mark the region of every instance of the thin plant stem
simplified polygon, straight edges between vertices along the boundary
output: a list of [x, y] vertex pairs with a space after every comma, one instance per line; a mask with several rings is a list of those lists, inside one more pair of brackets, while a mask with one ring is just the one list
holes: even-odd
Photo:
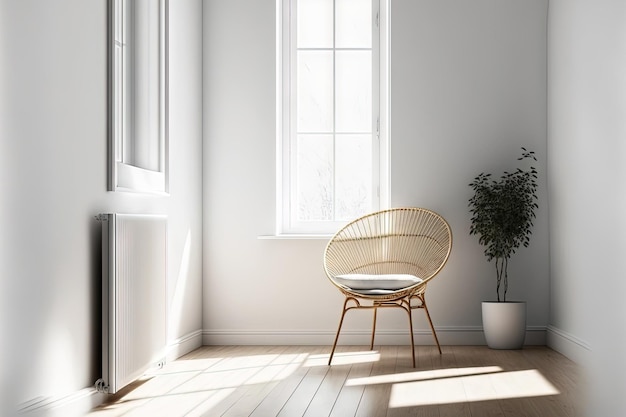
[[496, 265], [497, 281], [496, 291], [497, 293], [497, 301], [500, 302], [500, 288], [502, 280], [503, 267], [504, 267], [502, 258], [496, 258], [495, 265]]
[[506, 297], [508, 289], [508, 257], [505, 257], [504, 260], [504, 290], [503, 301], [506, 302]]

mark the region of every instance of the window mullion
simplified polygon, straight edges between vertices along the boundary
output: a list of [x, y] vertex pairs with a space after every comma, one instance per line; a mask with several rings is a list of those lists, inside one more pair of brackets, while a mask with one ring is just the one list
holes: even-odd
[[337, 115], [336, 108], [336, 31], [336, 0], [333, 0], [333, 20], [332, 24], [333, 32], [332, 38], [333, 44], [333, 86], [333, 90], [332, 94], [333, 98], [333, 120], [332, 129], [333, 143], [332, 186], [333, 210], [333, 221], [337, 216], [337, 205], [336, 184], [337, 162], [336, 158], [337, 152], [337, 143], [336, 120]]
[[289, 75], [290, 83], [289, 100], [290, 106], [289, 115], [289, 141], [288, 139], [289, 147], [288, 151], [289, 159], [289, 193], [290, 197], [287, 199], [289, 203], [289, 214], [290, 218], [289, 225], [290, 229], [293, 228], [293, 224], [297, 218], [297, 177], [298, 173], [297, 164], [298, 143], [297, 116], [297, 64], [298, 66], [297, 29], [296, 25], [298, 9], [297, 8], [297, 0], [293, 0], [290, 12], [290, 32], [289, 55], [290, 70]]
[[380, 86], [381, 82], [380, 59], [380, 4], [379, 0], [372, 0], [372, 14], [375, 16], [372, 25], [372, 112], [372, 120], [375, 124], [373, 132], [372, 143], [372, 188], [375, 192], [372, 197], [375, 201], [374, 208], [381, 209], [380, 185], [381, 171], [381, 137]]

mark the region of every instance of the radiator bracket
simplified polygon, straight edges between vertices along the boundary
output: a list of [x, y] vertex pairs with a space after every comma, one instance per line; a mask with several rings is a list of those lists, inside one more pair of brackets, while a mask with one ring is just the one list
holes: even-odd
[[109, 391], [109, 387], [106, 383], [102, 377], [95, 382], [94, 387], [95, 388], [97, 392], [104, 393], [108, 393]]

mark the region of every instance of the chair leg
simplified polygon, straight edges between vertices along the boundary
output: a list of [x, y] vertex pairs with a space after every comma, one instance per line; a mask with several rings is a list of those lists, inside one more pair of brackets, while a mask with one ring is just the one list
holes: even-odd
[[372, 335], [371, 339], [370, 350], [373, 350], [374, 348], [374, 343], [376, 326], [377, 316], [377, 307], [374, 307], [373, 325], [372, 330]]
[[414, 338], [413, 329], [412, 315], [412, 311], [410, 307], [410, 303], [409, 302], [407, 310], [409, 321], [409, 331], [411, 343], [412, 363], [414, 369], [416, 367], [415, 352]]
[[329, 367], [330, 366], [335, 351], [339, 336], [342, 325], [345, 315], [348, 310], [346, 307], [350, 299], [351, 298], [347, 298], [344, 302], [342, 313], [336, 335], [330, 355], [328, 363]]
[[441, 348], [438, 339], [436, 332], [429, 313], [425, 300], [425, 294], [422, 294], [418, 296], [420, 299], [430, 325], [432, 332], [433, 335], [438, 348], [439, 354], [442, 354]]

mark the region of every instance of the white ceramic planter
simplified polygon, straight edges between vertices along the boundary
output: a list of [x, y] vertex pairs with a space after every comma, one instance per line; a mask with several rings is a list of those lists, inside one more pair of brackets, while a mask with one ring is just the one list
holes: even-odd
[[519, 349], [523, 348], [526, 331], [526, 302], [510, 302], [482, 302], [482, 309], [483, 329], [487, 344], [491, 349]]

